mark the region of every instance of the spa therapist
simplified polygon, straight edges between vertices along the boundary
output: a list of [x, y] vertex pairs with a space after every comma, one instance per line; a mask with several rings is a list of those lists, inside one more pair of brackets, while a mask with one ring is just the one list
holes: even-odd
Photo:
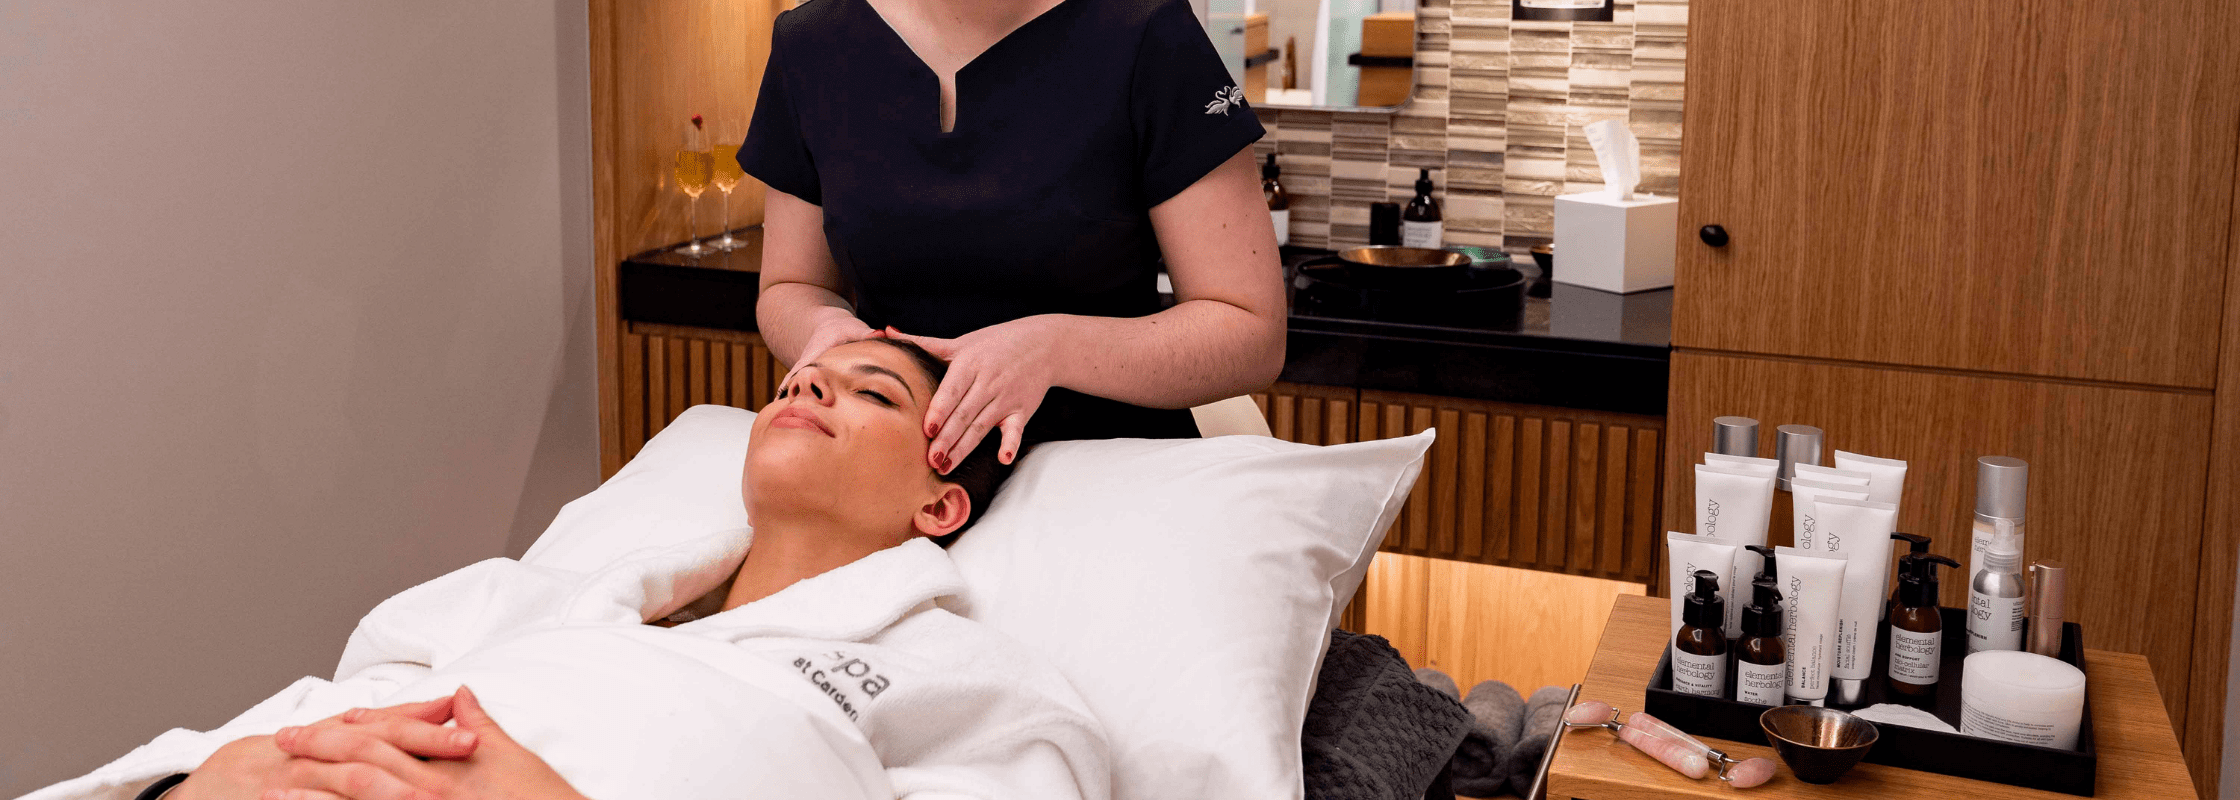
[[[953, 363], [926, 417], [930, 464], [945, 472], [987, 436], [1000, 436], [1000, 459], [1010, 463], [1026, 443], [1060, 439], [1195, 436], [1189, 407], [1267, 387], [1283, 366], [1285, 305], [1276, 244], [1249, 147], [1265, 133], [1185, 0], [809, 0], [776, 20], [770, 59], [739, 162], [768, 186], [758, 323], [777, 358], [798, 366], [837, 343], [874, 335], [904, 335]], [[1155, 283], [1163, 256], [1178, 303], [1161, 311]]]

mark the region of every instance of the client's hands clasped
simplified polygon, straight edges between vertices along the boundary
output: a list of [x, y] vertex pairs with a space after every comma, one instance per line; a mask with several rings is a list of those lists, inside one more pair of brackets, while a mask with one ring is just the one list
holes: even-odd
[[[488, 716], [470, 690], [464, 687], [445, 698], [378, 709], [355, 709], [310, 725], [280, 729], [274, 736], [245, 738], [220, 749], [170, 795], [171, 800], [430, 800], [434, 798], [539, 798], [543, 800], [582, 800], [579, 794], [543, 760], [512, 739]], [[458, 727], [446, 727], [443, 723], [454, 719]]]

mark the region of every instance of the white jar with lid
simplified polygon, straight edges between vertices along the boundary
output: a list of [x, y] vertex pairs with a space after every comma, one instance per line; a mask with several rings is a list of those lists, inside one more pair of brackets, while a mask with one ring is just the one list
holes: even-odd
[[2086, 676], [2083, 671], [2065, 661], [2024, 651], [1985, 651], [1968, 655], [1963, 662], [1960, 734], [2073, 751], [2076, 747], [2084, 708]]

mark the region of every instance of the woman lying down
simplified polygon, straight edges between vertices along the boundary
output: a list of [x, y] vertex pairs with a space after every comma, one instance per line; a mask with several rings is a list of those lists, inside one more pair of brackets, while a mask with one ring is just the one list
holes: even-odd
[[642, 551], [588, 575], [501, 559], [480, 562], [401, 593], [370, 611], [350, 637], [333, 682], [307, 677], [212, 732], [173, 730], [86, 776], [45, 788], [28, 798], [133, 798], [172, 783], [169, 800], [418, 800], [471, 797], [693, 800], [697, 798], [1107, 798], [1110, 788], [1102, 730], [1058, 672], [1001, 634], [935, 607], [933, 600], [962, 591], [961, 578], [935, 540], [968, 527], [1004, 477], [992, 437], [946, 477], [927, 466], [923, 410], [943, 372], [942, 363], [908, 343], [874, 339], [833, 347], [796, 372], [753, 424], [742, 496], [754, 528], [713, 533], [668, 549]]

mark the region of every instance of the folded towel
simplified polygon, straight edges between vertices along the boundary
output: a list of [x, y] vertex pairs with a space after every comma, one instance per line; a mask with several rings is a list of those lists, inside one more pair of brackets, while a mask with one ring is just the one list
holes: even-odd
[[1451, 764], [1453, 786], [1459, 795], [1485, 797], [1501, 794], [1515, 768], [1510, 762], [1511, 753], [1519, 738], [1525, 715], [1525, 702], [1514, 689], [1503, 682], [1488, 680], [1473, 686], [1462, 703], [1472, 716], [1471, 729]]
[[1454, 680], [1438, 669], [1429, 667], [1415, 669], [1413, 674], [1419, 682], [1436, 690], [1452, 699], [1461, 702], [1462, 698], [1459, 688]]
[[1468, 728], [1468, 715], [1460, 703], [1414, 680], [1405, 661], [1382, 637], [1334, 631], [1305, 719], [1301, 738], [1306, 800], [1420, 800], [1433, 785]]
[[1524, 704], [1522, 729], [1516, 744], [1511, 750], [1508, 758], [1510, 791], [1522, 796], [1529, 789], [1542, 758], [1554, 737], [1560, 733], [1560, 723], [1569, 690], [1563, 687], [1549, 686], [1536, 690]]

